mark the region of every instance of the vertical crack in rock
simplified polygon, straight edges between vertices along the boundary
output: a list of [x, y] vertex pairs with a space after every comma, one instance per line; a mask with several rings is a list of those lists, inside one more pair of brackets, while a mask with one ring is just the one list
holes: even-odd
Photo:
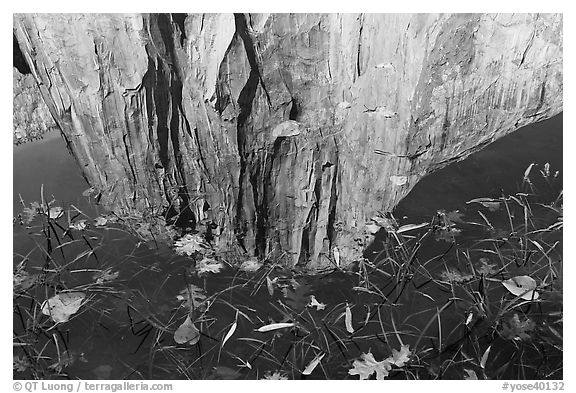
[[359, 20], [358, 41], [357, 54], [356, 61], [357, 77], [359, 78], [362, 74], [361, 60], [362, 42], [362, 33], [364, 25], [364, 15], [360, 13]]
[[238, 97], [239, 112], [237, 122], [237, 136], [238, 150], [240, 159], [239, 188], [236, 222], [236, 233], [240, 246], [247, 252], [251, 252], [250, 245], [245, 243], [249, 224], [247, 221], [252, 217], [245, 217], [244, 209], [248, 198], [245, 194], [245, 186], [244, 182], [247, 174], [247, 168], [248, 152], [246, 151], [247, 141], [247, 122], [252, 112], [252, 105], [261, 79], [255, 53], [253, 43], [248, 33], [245, 17], [240, 14], [235, 14], [236, 33], [241, 37], [250, 66], [250, 73], [248, 78]]
[[189, 226], [195, 228], [196, 218], [190, 206], [190, 198], [186, 182], [184, 163], [180, 146], [180, 132], [184, 127], [190, 133], [189, 126], [182, 110], [182, 95], [183, 85], [179, 73], [178, 59], [174, 41], [175, 33], [173, 24], [169, 14], [159, 14], [150, 18], [149, 24], [152, 46], [147, 46], [150, 63], [155, 64], [154, 77], [152, 86], [154, 107], [153, 113], [156, 118], [156, 131], [159, 148], [158, 152], [164, 176], [164, 193], [167, 197], [169, 205], [166, 215], [168, 220], [181, 227]]

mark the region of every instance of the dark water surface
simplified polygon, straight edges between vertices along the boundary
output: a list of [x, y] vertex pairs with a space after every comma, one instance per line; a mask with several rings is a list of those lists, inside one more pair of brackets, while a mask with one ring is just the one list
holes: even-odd
[[[60, 377], [91, 379], [262, 378], [264, 373], [280, 370], [290, 378], [301, 378], [300, 372], [321, 351], [331, 348], [330, 360], [321, 362], [310, 378], [358, 378], [347, 375], [353, 359], [370, 350], [379, 361], [402, 343], [431, 347], [420, 354], [433, 359], [424, 374], [428, 377], [436, 377], [446, 357], [454, 356], [449, 346], [467, 329], [461, 323], [472, 310], [458, 305], [431, 325], [436, 313], [455, 293], [426, 281], [419, 271], [405, 271], [415, 276], [409, 290], [403, 291], [389, 286], [385, 275], [398, 273], [393, 265], [380, 264], [382, 273], [368, 286], [361, 276], [336, 272], [322, 277], [289, 276], [270, 269], [269, 279], [275, 279], [273, 294], [268, 292], [265, 274], [252, 275], [228, 269], [206, 278], [190, 275], [190, 258], [177, 255], [166, 245], [157, 250], [144, 245], [115, 224], [102, 228], [91, 227], [57, 239], [52, 234], [50, 246], [46, 245], [46, 236], [37, 235], [16, 223], [14, 227], [14, 265], [25, 261], [25, 271], [40, 276], [43, 266], [57, 264], [41, 276], [48, 284], [34, 295], [41, 301], [64, 289], [84, 290], [88, 300], [72, 319], [37, 339], [46, 346], [43, 355], [54, 359], [48, 370], [60, 371]], [[535, 172], [549, 163], [552, 172], [560, 170], [550, 193], [562, 190], [562, 114], [552, 119], [527, 127], [499, 140], [465, 160], [443, 169], [422, 180], [393, 212], [400, 224], [427, 222], [439, 211], [458, 211], [463, 221], [457, 243], [473, 244], [483, 229], [468, 222], [478, 222], [477, 206], [465, 202], [480, 197], [498, 198], [503, 192], [512, 194], [521, 190], [523, 173], [532, 162], [538, 163]], [[22, 212], [20, 197], [27, 203], [40, 200], [40, 189], [43, 184], [44, 197], [67, 209], [73, 204], [83, 215], [73, 209], [57, 221], [65, 230], [69, 219], [86, 218], [90, 224], [100, 212], [82, 193], [88, 186], [58, 134], [49, 134], [45, 139], [14, 148], [14, 215]], [[202, 289], [205, 297], [223, 291], [196, 323], [202, 332], [199, 342], [193, 346], [177, 345], [173, 339], [174, 332], [184, 321], [186, 313], [178, 294], [190, 284]], [[258, 327], [274, 322], [285, 322], [299, 318], [309, 331], [304, 335], [275, 332], [264, 333], [254, 332]], [[16, 335], [23, 334], [27, 310], [33, 310], [34, 300], [23, 296], [15, 300], [14, 329]], [[419, 260], [432, 259], [453, 247], [451, 242], [431, 238], [422, 243]], [[382, 308], [356, 289], [363, 285], [397, 297], [398, 306]], [[432, 275], [437, 276], [451, 266], [464, 274], [461, 257], [456, 253], [426, 265]], [[388, 239], [379, 235], [367, 252], [371, 260], [382, 260]], [[351, 306], [356, 331], [352, 337], [346, 332], [343, 315], [347, 304]], [[516, 344], [492, 337], [480, 337], [476, 343], [504, 347]], [[488, 368], [495, 372], [505, 361], [501, 352], [493, 350]], [[305, 307], [312, 293], [327, 309], [314, 311]], [[560, 375], [553, 368], [525, 374], [527, 378], [542, 378], [545, 374]], [[485, 348], [464, 347], [457, 347], [468, 356], [485, 353]], [[507, 217], [486, 211], [487, 219], [507, 225]], [[486, 295], [498, 298], [507, 295], [499, 286]], [[220, 344], [235, 322], [236, 329], [225, 345]], [[113, 274], [111, 278], [95, 283], [102, 272]], [[518, 375], [513, 369], [498, 375], [511, 378]], [[449, 369], [443, 378], [463, 377]], [[31, 378], [30, 370], [25, 370], [18, 377]], [[318, 347], [308, 345], [309, 337], [313, 337]], [[546, 355], [558, 363], [559, 354]], [[536, 356], [527, 349], [522, 356]], [[433, 340], [438, 336], [445, 337], [445, 342]], [[50, 258], [43, 252], [51, 247]], [[95, 252], [83, 255], [88, 247]], [[561, 243], [553, 253], [561, 253]], [[24, 356], [16, 348], [15, 355]]]

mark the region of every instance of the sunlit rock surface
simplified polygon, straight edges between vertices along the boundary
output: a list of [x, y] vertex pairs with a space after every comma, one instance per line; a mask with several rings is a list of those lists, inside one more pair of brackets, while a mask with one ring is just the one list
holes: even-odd
[[[548, 118], [562, 111], [562, 15], [425, 14], [306, 14], [120, 15], [28, 14], [14, 16], [15, 33], [45, 101], [60, 125], [89, 182], [102, 194], [102, 201], [114, 211], [177, 215], [180, 225], [212, 224], [216, 247], [261, 256], [283, 256], [287, 265], [301, 264], [316, 269], [335, 264], [333, 249], [337, 247], [341, 266], [358, 259], [370, 237], [365, 227], [372, 217], [392, 209], [425, 174], [463, 158], [501, 136], [527, 124]], [[283, 123], [291, 120], [289, 134], [274, 132]]]

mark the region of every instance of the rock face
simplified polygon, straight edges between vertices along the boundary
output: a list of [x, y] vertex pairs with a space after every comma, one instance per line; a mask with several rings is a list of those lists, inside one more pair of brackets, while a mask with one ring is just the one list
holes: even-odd
[[423, 176], [449, 163], [461, 159], [507, 133], [562, 111], [562, 15], [408, 14], [268, 14], [40, 15], [15, 15], [15, 34], [44, 98], [89, 180], [108, 207], [124, 213], [149, 211], [173, 217], [183, 224], [210, 223], [216, 246], [224, 250], [236, 247], [247, 254], [282, 256], [287, 265], [303, 264], [314, 270], [333, 264], [332, 249], [337, 246], [343, 266], [359, 257], [369, 238], [364, 225], [375, 215], [392, 209]]
[[57, 126], [53, 119], [51, 114], [40, 95], [36, 81], [32, 75], [20, 73], [16, 68], [13, 68], [13, 122], [14, 128], [13, 137], [13, 141], [16, 145], [40, 138], [47, 132], [51, 130], [56, 130]]

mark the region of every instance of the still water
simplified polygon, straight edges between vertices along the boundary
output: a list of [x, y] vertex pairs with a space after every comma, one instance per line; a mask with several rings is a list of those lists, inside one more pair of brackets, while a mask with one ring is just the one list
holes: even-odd
[[[463, 378], [465, 369], [503, 378], [561, 378], [561, 351], [525, 345], [502, 323], [475, 331], [469, 326], [486, 324], [484, 314], [499, 313], [490, 310], [480, 312], [473, 301], [453, 301], [454, 297], [465, 299], [470, 293], [433, 280], [448, 271], [465, 276], [480, 257], [478, 242], [483, 230], [477, 204], [465, 203], [478, 197], [495, 198], [522, 190], [523, 171], [533, 162], [535, 173], [549, 163], [551, 172], [560, 171], [552, 183], [546, 185], [543, 198], [554, 198], [562, 188], [562, 114], [549, 120], [525, 128], [494, 143], [465, 160], [445, 168], [423, 179], [393, 212], [400, 225], [430, 221], [441, 209], [457, 222], [458, 236], [446, 239], [431, 236], [419, 238], [423, 231], [406, 234], [407, 247], [391, 247], [388, 234], [380, 232], [366, 254], [372, 265], [359, 267], [355, 274], [336, 272], [319, 277], [296, 276], [270, 267], [251, 274], [226, 267], [222, 272], [201, 277], [191, 274], [189, 257], [177, 255], [170, 247], [149, 248], [115, 224], [64, 234], [70, 220], [85, 219], [90, 223], [102, 212], [82, 193], [88, 186], [58, 133], [49, 134], [45, 139], [14, 147], [13, 211], [15, 216], [33, 201], [40, 201], [41, 187], [45, 198], [66, 209], [57, 228], [47, 229], [36, 221], [31, 228], [14, 223], [14, 263], [36, 279], [29, 290], [14, 297], [15, 356], [21, 359], [15, 378], [150, 379], [204, 378], [219, 379], [257, 379], [277, 373], [290, 379], [311, 378], [358, 379], [347, 373], [355, 359], [370, 351], [378, 361], [403, 345], [412, 347], [412, 367], [392, 372], [390, 378]], [[64, 289], [85, 292], [87, 301], [69, 321], [53, 327], [46, 316], [38, 315], [42, 301]], [[482, 286], [491, 284], [490, 290], [478, 289], [486, 299], [501, 302], [508, 295], [498, 280], [504, 279], [500, 267], [508, 274], [528, 274], [525, 265], [497, 266], [496, 258], [484, 258], [484, 266], [494, 262], [494, 272]], [[188, 305], [201, 334], [193, 345], [175, 343], [173, 334], [186, 319]], [[526, 358], [542, 357], [544, 366], [516, 367], [505, 363], [511, 353], [518, 354], [517, 363], [526, 364]], [[414, 249], [419, 268], [397, 266], [389, 260], [403, 253], [410, 258]], [[508, 216], [484, 209], [484, 217], [497, 229], [508, 224]], [[550, 264], [561, 258], [561, 235], [541, 240], [556, 245], [546, 257]], [[266, 324], [294, 321], [299, 328], [260, 332], [254, 330]], [[547, 226], [557, 218], [534, 204], [534, 213]], [[561, 298], [543, 303], [547, 313], [561, 313]], [[301, 372], [323, 353], [325, 357], [307, 377]], [[541, 319], [541, 313], [532, 317], [540, 329], [552, 322]], [[389, 277], [410, 276], [401, 287]], [[311, 295], [326, 307], [309, 307]], [[456, 250], [455, 243], [470, 251], [468, 257]], [[534, 308], [527, 305], [520, 316], [533, 314]], [[552, 348], [561, 347], [561, 341], [545, 344]], [[351, 330], [346, 322], [348, 309], [352, 318]], [[361, 272], [371, 270], [370, 279]], [[193, 291], [181, 292], [192, 285]]]

